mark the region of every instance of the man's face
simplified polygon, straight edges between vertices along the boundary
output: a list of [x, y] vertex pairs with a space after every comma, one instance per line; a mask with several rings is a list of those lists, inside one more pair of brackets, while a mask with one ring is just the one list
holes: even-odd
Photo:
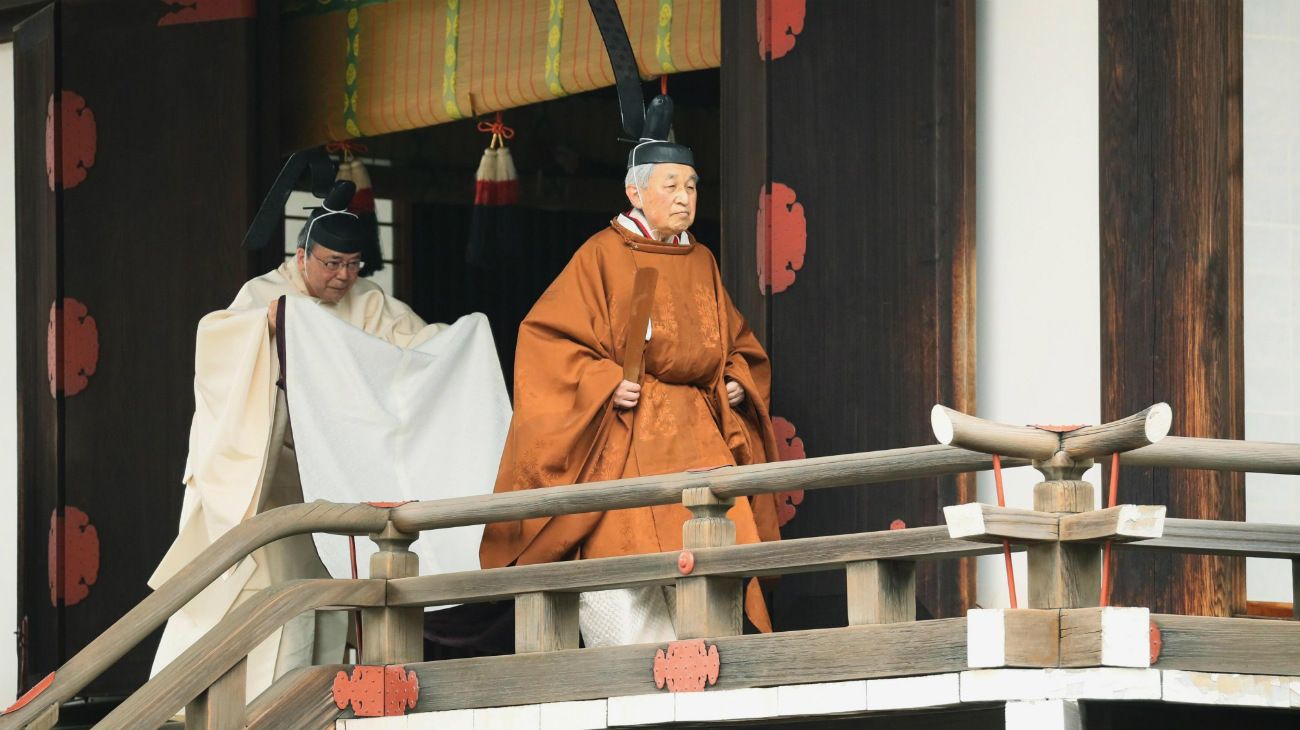
[[355, 263], [361, 260], [361, 254], [343, 254], [316, 243], [309, 254], [304, 247], [297, 249], [297, 263], [310, 294], [326, 302], [335, 303], [341, 300], [355, 283], [360, 272]]
[[692, 167], [675, 163], [661, 163], [654, 166], [648, 183], [640, 190], [634, 185], [626, 187], [626, 193], [633, 206], [641, 209], [652, 229], [660, 236], [680, 234], [692, 225], [696, 211], [697, 189], [698, 176]]

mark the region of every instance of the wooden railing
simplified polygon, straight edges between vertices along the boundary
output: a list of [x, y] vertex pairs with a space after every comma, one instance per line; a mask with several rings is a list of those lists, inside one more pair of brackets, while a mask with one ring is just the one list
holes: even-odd
[[[973, 662], [966, 618], [915, 622], [915, 562], [1000, 553], [1004, 541], [1030, 553], [1030, 608], [1032, 629], [1011, 633], [1046, 643], [1030, 652], [1041, 665], [1046, 648], [1053, 648], [1050, 667], [1093, 661], [1090, 647], [1066, 647], [1059, 639], [1062, 622], [1091, 621], [1098, 603], [1099, 541], [1112, 541], [1128, 549], [1155, 549], [1293, 558], [1300, 556], [1300, 527], [1163, 519], [1163, 508], [1132, 506], [1092, 512], [1092, 485], [1078, 480], [1095, 458], [1124, 451], [1123, 464], [1300, 474], [1300, 446], [1166, 437], [1170, 409], [1162, 404], [1114, 423], [1065, 432], [996, 424], [936, 406], [932, 418], [940, 445], [408, 504], [393, 508], [317, 503], [277, 508], [240, 524], [58, 670], [51, 681], [23, 707], [0, 718], [0, 728], [48, 727], [58, 708], [230, 567], [273, 539], [314, 532], [370, 535], [380, 546], [371, 563], [370, 580], [301, 580], [267, 589], [239, 607], [99, 724], [105, 728], [154, 727], [186, 707], [188, 726], [217, 728], [322, 726], [341, 716], [327, 687], [348, 665], [306, 668], [282, 678], [251, 705], [244, 696], [244, 661], [248, 651], [303, 610], [361, 607], [366, 639], [364, 665], [404, 665], [420, 679], [417, 711], [588, 698], [654, 691], [645, 671], [655, 646], [578, 650], [576, 597], [579, 592], [632, 586], [676, 585], [678, 638], [708, 638], [723, 654], [719, 686], [738, 687], [962, 670]], [[1006, 468], [1032, 463], [1047, 479], [1035, 488], [1035, 511], [976, 505], [949, 507], [949, 525], [736, 546], [726, 511], [736, 497], [791, 490], [874, 484], [987, 470], [996, 452]], [[422, 530], [680, 502], [693, 513], [684, 530], [685, 555], [667, 553], [422, 576], [408, 545]], [[847, 572], [849, 627], [740, 637], [741, 585], [744, 577], [838, 569]], [[423, 606], [516, 599], [516, 656], [421, 663]], [[1262, 645], [1251, 666], [1300, 671], [1300, 658], [1279, 656], [1264, 645], [1300, 641], [1300, 623], [1264, 627], [1247, 620], [1228, 631], [1249, 646]], [[1175, 661], [1205, 663], [1203, 633], [1202, 617], [1164, 617], [1173, 639]], [[1020, 648], [1003, 646], [1000, 655], [1007, 666], [1026, 666]], [[1003, 612], [999, 620], [1019, 622], [1029, 613]], [[558, 671], [569, 677], [563, 684], [546, 681]]]

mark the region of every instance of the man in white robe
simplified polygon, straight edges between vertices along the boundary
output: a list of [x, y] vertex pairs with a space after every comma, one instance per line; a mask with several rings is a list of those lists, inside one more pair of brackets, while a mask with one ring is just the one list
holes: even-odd
[[[227, 309], [206, 315], [198, 325], [195, 364], [195, 409], [184, 476], [185, 492], [178, 537], [148, 582], [155, 590], [240, 521], [267, 510], [304, 499], [292, 434], [273, 439], [280, 365], [274, 337], [281, 297], [300, 297], [371, 336], [402, 348], [417, 348], [449, 326], [426, 323], [406, 305], [384, 293], [380, 287], [360, 277], [362, 232], [356, 217], [345, 211], [352, 183], [338, 183], [323, 207], [316, 209], [300, 236], [296, 256], [273, 271], [247, 282]], [[292, 579], [330, 577], [308, 535], [284, 539], [262, 548], [216, 581], [168, 621], [151, 673], [156, 674], [234, 608], [264, 588]], [[343, 612], [323, 612], [303, 614], [252, 651], [247, 664], [247, 697], [254, 698], [280, 676], [302, 665], [343, 661], [347, 624]], [[485, 380], [489, 404], [506, 401], [498, 366], [492, 356], [495, 379]], [[481, 446], [492, 469], [500, 452], [500, 442]], [[336, 388], [356, 388], [361, 384], [341, 382]], [[490, 475], [480, 491], [491, 491]], [[386, 499], [382, 494], [352, 500]]]

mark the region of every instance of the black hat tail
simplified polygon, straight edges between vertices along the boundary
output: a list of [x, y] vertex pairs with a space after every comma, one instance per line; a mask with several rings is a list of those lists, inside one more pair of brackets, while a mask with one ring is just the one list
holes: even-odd
[[645, 125], [645, 109], [638, 66], [622, 19], [615, 0], [589, 0], [590, 6], [604, 42], [616, 82], [623, 128], [632, 141], [642, 139]]
[[336, 174], [334, 163], [322, 147], [315, 147], [292, 154], [287, 161], [268, 192], [242, 242], [242, 248], [256, 250], [266, 246], [281, 223], [285, 206], [294, 186], [306, 170], [310, 169], [313, 195], [319, 198], [327, 197], [330, 193]]

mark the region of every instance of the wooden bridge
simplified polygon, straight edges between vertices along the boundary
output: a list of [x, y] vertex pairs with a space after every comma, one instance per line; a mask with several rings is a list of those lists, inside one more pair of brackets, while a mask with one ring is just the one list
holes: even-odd
[[[941, 444], [387, 507], [319, 502], [281, 507], [241, 523], [0, 716], [0, 730], [53, 728], [61, 707], [219, 576], [257, 549], [287, 536], [320, 532], [367, 536], [379, 545], [366, 580], [303, 580], [270, 587], [240, 606], [94, 727], [130, 729], [158, 727], [184, 709], [187, 727], [221, 730], [240, 728], [590, 728], [870, 717], [878, 713], [944, 713], [943, 727], [1081, 728], [1080, 703], [1196, 703], [1273, 708], [1300, 724], [1300, 621], [1148, 614], [1147, 608], [1106, 606], [1106, 555], [1112, 548], [1283, 558], [1300, 567], [1300, 526], [1173, 519], [1158, 505], [1115, 505], [1095, 510], [1095, 488], [1080, 478], [1095, 461], [1117, 454], [1124, 465], [1300, 474], [1300, 445], [1169, 437], [1170, 408], [1161, 404], [1111, 424], [1070, 429], [1000, 425], [936, 406], [931, 418]], [[996, 462], [1002, 469], [1031, 465], [1042, 473], [1031, 511], [975, 503], [946, 508], [947, 525], [738, 545], [725, 511], [739, 496], [873, 484], [991, 469]], [[422, 576], [409, 545], [425, 530], [671, 503], [681, 501], [694, 515], [684, 526], [684, 551]], [[915, 563], [1008, 552], [1028, 551], [1028, 608], [973, 609], [963, 618], [915, 620]], [[360, 610], [365, 639], [361, 665], [312, 666], [289, 673], [258, 698], [245, 697], [245, 659], [250, 650], [304, 610]], [[742, 636], [742, 583], [751, 576], [845, 570], [849, 626]], [[671, 644], [579, 649], [577, 598], [581, 591], [675, 584], [678, 641]], [[423, 662], [423, 607], [514, 599], [516, 624], [515, 655]]]

